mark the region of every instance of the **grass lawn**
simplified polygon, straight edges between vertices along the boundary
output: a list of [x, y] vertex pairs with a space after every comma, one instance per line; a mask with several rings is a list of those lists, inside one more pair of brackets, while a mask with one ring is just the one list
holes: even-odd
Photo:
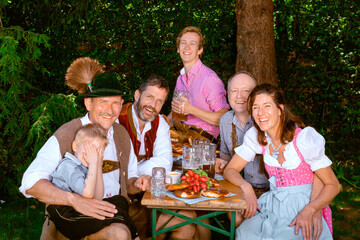
[[24, 199], [19, 200], [15, 202], [1, 202], [0, 207], [0, 240], [12, 240], [39, 239], [41, 234], [42, 225], [44, 220], [44, 214], [45, 204], [41, 203], [34, 199]]
[[[32, 239], [39, 239], [44, 219], [44, 204], [40, 203], [34, 199], [19, 198], [19, 200], [12, 202], [5, 202], [1, 201], [0, 208], [0, 240]], [[344, 188], [331, 204], [331, 208], [333, 212], [334, 235], [334, 239], [339, 240], [346, 240], [359, 239], [360, 233], [360, 192], [346, 183], [341, 181]], [[225, 237], [213, 233], [213, 240], [225, 239]]]

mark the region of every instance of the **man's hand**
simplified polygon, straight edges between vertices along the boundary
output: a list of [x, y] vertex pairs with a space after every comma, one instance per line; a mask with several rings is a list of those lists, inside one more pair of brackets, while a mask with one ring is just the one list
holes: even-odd
[[179, 114], [187, 115], [191, 113], [190, 110], [192, 106], [187, 98], [183, 97], [180, 97], [177, 101], [177, 99], [172, 100], [171, 104], [172, 108], [172, 112], [173, 111]]
[[323, 229], [322, 220], [322, 215], [321, 210], [318, 210], [313, 216], [313, 233], [312, 240], [318, 240], [321, 234]]
[[245, 210], [242, 210], [242, 213], [246, 219], [250, 218], [254, 216], [257, 210], [260, 210], [260, 208], [257, 202], [257, 198], [255, 193], [252, 187], [249, 183], [246, 183], [245, 185], [240, 188], [243, 190], [247, 207]]
[[148, 175], [142, 175], [135, 181], [134, 185], [135, 187], [142, 191], [150, 190], [151, 185], [150, 176]]
[[189, 101], [188, 98], [184, 97], [180, 97], [180, 99], [182, 103], [182, 113], [180, 114], [186, 115], [191, 114], [191, 109], [192, 105]]
[[309, 240], [310, 239], [312, 235], [313, 221], [313, 210], [307, 206], [305, 206], [303, 210], [298, 214], [289, 226], [295, 226], [295, 234], [298, 235], [300, 227], [302, 228], [303, 239], [305, 240]]
[[222, 175], [225, 168], [228, 162], [220, 158], [216, 158], [215, 167], [215, 173], [220, 174]]
[[102, 220], [104, 220], [106, 216], [107, 217], [113, 217], [116, 212], [117, 214], [117, 209], [116, 209], [115, 205], [112, 204], [106, 201], [100, 200], [98, 200], [94, 198], [86, 198], [81, 196], [77, 194], [73, 194], [74, 198], [72, 200], [72, 204], [71, 206], [77, 211], [82, 214]]

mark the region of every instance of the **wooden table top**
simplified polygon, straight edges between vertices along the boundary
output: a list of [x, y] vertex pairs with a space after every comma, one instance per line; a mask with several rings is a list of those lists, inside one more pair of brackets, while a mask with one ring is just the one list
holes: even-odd
[[223, 211], [231, 211], [238, 210], [246, 208], [246, 203], [242, 192], [239, 188], [225, 180], [220, 180], [220, 185], [221, 183], [220, 189], [225, 189], [232, 193], [237, 194], [234, 196], [211, 200], [203, 201], [193, 204], [188, 204], [182, 201], [166, 196], [162, 198], [156, 197], [152, 197], [150, 192], [145, 192], [145, 193], [141, 202], [142, 205], [145, 205], [150, 208], [180, 209], [195, 210], [200, 210]]

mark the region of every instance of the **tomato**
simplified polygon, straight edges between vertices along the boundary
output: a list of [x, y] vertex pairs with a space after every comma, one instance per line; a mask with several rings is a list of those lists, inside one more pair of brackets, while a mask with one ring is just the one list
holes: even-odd
[[194, 192], [198, 192], [200, 189], [200, 187], [195, 185], [193, 187]]
[[197, 174], [195, 174], [194, 177], [195, 180], [197, 180], [201, 177]]
[[183, 175], [181, 178], [182, 180], [186, 180], [187, 178], [187, 176]]
[[206, 182], [207, 181], [207, 177], [205, 176], [201, 176], [200, 179], [201, 182]]
[[201, 189], [207, 189], [207, 184], [203, 182], [200, 184]]
[[200, 184], [199, 180], [195, 180], [194, 183], [194, 185], [199, 186]]
[[195, 174], [193, 170], [188, 170], [188, 175], [191, 177], [193, 177]]
[[186, 180], [189, 184], [191, 181], [191, 177], [190, 176], [186, 178]]
[[187, 188], [190, 190], [192, 190], [194, 188], [191, 186]]
[[196, 184], [194, 182], [190, 182], [190, 185], [193, 186]]

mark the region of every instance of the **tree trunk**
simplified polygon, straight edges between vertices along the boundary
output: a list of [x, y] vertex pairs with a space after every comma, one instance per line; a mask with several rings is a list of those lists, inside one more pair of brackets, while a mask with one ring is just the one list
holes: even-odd
[[273, 4], [272, 0], [237, 0], [236, 4], [237, 32], [237, 54], [236, 71], [242, 70], [246, 70], [252, 73], [257, 80], [259, 84], [264, 83], [271, 83], [277, 86], [276, 66], [274, 28], [273, 21]]

